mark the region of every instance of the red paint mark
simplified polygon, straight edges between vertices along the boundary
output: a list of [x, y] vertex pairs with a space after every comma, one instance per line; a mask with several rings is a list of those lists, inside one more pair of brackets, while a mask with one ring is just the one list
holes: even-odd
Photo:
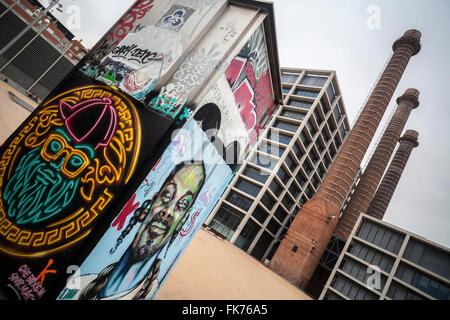
[[153, 171], [155, 171], [160, 162], [161, 162], [162, 158], [163, 157], [161, 157], [154, 166], [152, 170]]
[[42, 271], [36, 278], [36, 281], [40, 280], [41, 286], [43, 286], [43, 282], [44, 282], [46, 274], [55, 274], [58, 272], [55, 270], [48, 270], [48, 269], [53, 263], [54, 262], [53, 259], [49, 259], [49, 261], [47, 265]]
[[154, 0], [142, 0], [137, 3], [126, 17], [119, 23], [119, 27], [115, 31], [111, 33], [108, 40], [115, 42], [117, 44], [121, 41], [127, 36], [129, 32], [134, 30], [134, 23], [138, 20], [144, 18], [147, 13], [152, 9]]
[[201, 210], [193, 213], [191, 217], [189, 227], [188, 225], [187, 229], [182, 229], [180, 232], [180, 236], [183, 237], [184, 237], [189, 234], [189, 233], [192, 229], [195, 223], [196, 218], [198, 217], [201, 211]]
[[120, 231], [123, 227], [128, 216], [130, 214], [136, 210], [140, 203], [139, 202], [135, 203], [134, 202], [136, 198], [136, 194], [134, 194], [127, 203], [119, 215], [115, 220], [112, 225], [114, 228], [117, 224], [117, 230]]

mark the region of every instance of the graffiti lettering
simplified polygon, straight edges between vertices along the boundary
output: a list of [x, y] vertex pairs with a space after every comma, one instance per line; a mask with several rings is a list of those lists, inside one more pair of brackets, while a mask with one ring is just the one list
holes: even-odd
[[158, 54], [155, 52], [153, 52], [147, 49], [141, 49], [135, 44], [132, 45], [126, 45], [115, 48], [112, 52], [112, 58], [120, 58], [124, 59], [128, 61], [135, 61], [141, 64], [146, 64], [154, 58]]
[[22, 265], [18, 270], [18, 272], [11, 274], [9, 278], [8, 277], [9, 282], [8, 287], [12, 289], [17, 295], [19, 299], [28, 300], [37, 300], [41, 298], [46, 291], [45, 289], [35, 276], [32, 273], [28, 265]]

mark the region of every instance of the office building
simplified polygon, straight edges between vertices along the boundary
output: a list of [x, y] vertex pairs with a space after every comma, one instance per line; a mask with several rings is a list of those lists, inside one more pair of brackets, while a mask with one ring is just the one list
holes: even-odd
[[312, 70], [281, 68], [283, 101], [266, 126], [256, 145], [247, 157], [206, 222], [207, 226], [213, 231], [261, 261], [270, 260], [302, 204], [311, 199], [323, 180], [348, 134], [349, 124], [337, 77], [334, 71]]
[[360, 216], [329, 278], [319, 300], [450, 300], [450, 250], [415, 234], [364, 214]]

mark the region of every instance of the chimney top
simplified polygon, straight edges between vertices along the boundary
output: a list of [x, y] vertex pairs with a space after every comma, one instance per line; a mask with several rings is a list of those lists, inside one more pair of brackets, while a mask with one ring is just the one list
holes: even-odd
[[401, 101], [407, 100], [413, 103], [413, 108], [417, 108], [419, 105], [419, 99], [420, 91], [414, 88], [408, 88], [404, 93], [402, 96], [398, 97], [396, 101], [398, 105]]
[[413, 48], [413, 56], [417, 54], [421, 49], [421, 40], [420, 42], [421, 36], [421, 32], [415, 29], [411, 29], [407, 31], [406, 31], [402, 37], [395, 41], [393, 45], [393, 49], [394, 51], [402, 44], [410, 44]]
[[409, 129], [408, 131], [407, 129], [403, 136], [399, 139], [400, 143], [404, 140], [414, 143], [414, 147], [416, 147], [419, 145], [418, 140], [419, 133], [417, 131]]

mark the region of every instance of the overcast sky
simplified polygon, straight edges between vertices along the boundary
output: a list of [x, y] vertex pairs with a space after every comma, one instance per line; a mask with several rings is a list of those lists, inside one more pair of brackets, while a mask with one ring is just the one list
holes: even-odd
[[[422, 31], [422, 51], [412, 58], [398, 86], [381, 126], [395, 106], [395, 101], [408, 87], [420, 90], [420, 107], [412, 112], [405, 129], [419, 130], [419, 147], [413, 151], [385, 217], [386, 221], [450, 248], [450, 140], [450, 109], [448, 96], [450, 80], [450, 1], [445, 0], [274, 0], [280, 65], [285, 67], [336, 70], [347, 112], [352, 123], [391, 52], [392, 44], [408, 29], [414, 28]], [[134, 0], [61, 0], [66, 10], [73, 4], [79, 5], [81, 12], [80, 29], [70, 29], [87, 46], [92, 46], [115, 22]], [[68, 22], [69, 14], [56, 13], [63, 23]]]

